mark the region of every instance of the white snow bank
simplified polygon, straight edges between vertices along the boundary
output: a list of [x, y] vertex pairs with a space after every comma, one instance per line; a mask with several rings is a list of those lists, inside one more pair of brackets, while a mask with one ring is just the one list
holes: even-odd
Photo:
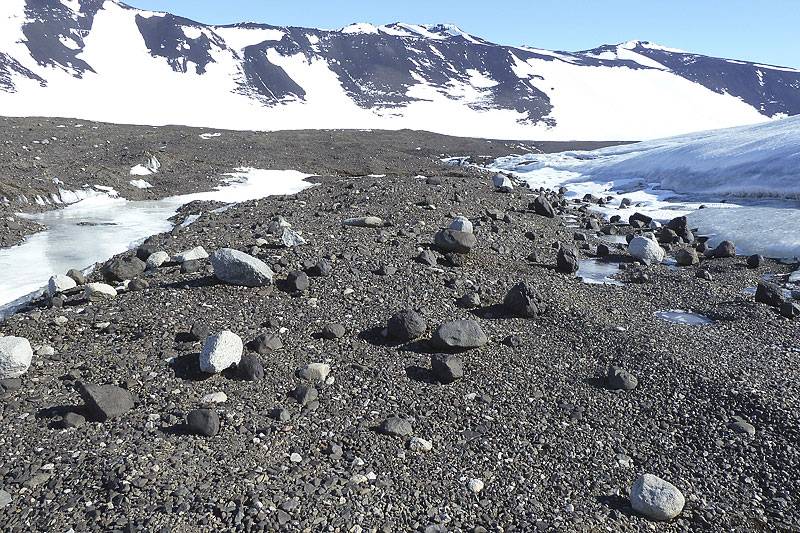
[[129, 184], [137, 188], [142, 189], [152, 188], [154, 186], [148, 182], [142, 179], [138, 179], [136, 180], [131, 180], [130, 179]]

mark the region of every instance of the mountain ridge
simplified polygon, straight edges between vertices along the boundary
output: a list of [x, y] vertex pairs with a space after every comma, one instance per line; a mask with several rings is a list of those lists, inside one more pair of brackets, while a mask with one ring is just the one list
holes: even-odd
[[[463, 31], [454, 24], [354, 23], [335, 31], [249, 22], [211, 26], [174, 14], [141, 10], [115, 0], [9, 0], [0, 10], [0, 101], [0, 114], [17, 116], [60, 116], [136, 124], [176, 124], [232, 129], [363, 128], [424, 130], [465, 136], [531, 139], [644, 139], [706, 129], [748, 124], [800, 113], [800, 70], [698, 55], [644, 41], [632, 41], [576, 52], [556, 51], [496, 44]], [[203, 101], [214, 101], [219, 109], [197, 114]], [[120, 97], [116, 104], [100, 101], [109, 93]]]

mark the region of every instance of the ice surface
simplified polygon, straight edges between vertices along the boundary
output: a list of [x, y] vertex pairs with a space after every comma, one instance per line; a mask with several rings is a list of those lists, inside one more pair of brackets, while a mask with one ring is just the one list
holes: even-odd
[[[568, 197], [581, 199], [586, 193], [613, 199], [605, 206], [590, 205], [591, 210], [610, 216], [616, 214], [625, 219], [637, 211], [662, 221], [688, 214], [691, 227], [713, 236], [712, 244], [727, 239], [735, 241], [742, 254], [761, 253], [767, 257], [788, 258], [800, 256], [800, 176], [800, 115], [756, 125], [697, 133], [586, 152], [566, 152], [555, 154], [531, 154], [497, 159], [490, 169], [510, 172], [533, 187], [568, 187]], [[622, 198], [629, 198], [634, 206], [620, 210]]]
[[593, 258], [580, 260], [579, 269], [576, 274], [586, 283], [593, 284], [606, 284], [624, 286], [624, 283], [609, 277], [619, 273], [619, 263], [604, 261]]
[[712, 320], [700, 314], [681, 310], [669, 310], [667, 311], [658, 311], [654, 313], [656, 317], [666, 321], [678, 324], [701, 326], [714, 324]]
[[156, 201], [133, 201], [105, 196], [92, 197], [66, 207], [26, 217], [48, 227], [45, 231], [29, 236], [22, 245], [0, 250], [0, 312], [0, 316], [9, 311], [8, 303], [40, 290], [53, 274], [64, 273], [71, 268], [82, 268], [128, 249], [150, 235], [169, 230], [173, 226], [168, 220], [180, 206], [195, 200], [206, 200], [233, 203], [279, 194], [294, 194], [313, 185], [303, 180], [310, 175], [290, 170], [283, 171], [242, 168], [230, 174], [225, 184], [213, 191], [171, 197]]

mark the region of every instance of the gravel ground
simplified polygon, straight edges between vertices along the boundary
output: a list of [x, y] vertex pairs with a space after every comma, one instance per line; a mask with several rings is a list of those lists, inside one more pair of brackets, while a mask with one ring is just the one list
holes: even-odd
[[[201, 245], [210, 253], [225, 246], [255, 255], [275, 270], [275, 286], [248, 288], [216, 281], [207, 259], [191, 274], [172, 262], [140, 276], [150, 287], [89, 304], [80, 288], [67, 293], [62, 308], [46, 296], [0, 324], [0, 334], [26, 337], [39, 353], [19, 384], [4, 382], [0, 400], [0, 486], [12, 500], [0, 509], [2, 531], [388, 531], [799, 531], [800, 343], [799, 325], [743, 291], [772, 272], [781, 283], [794, 267], [770, 261], [757, 269], [746, 268], [745, 258], [704, 259], [699, 267], [640, 266], [620, 248], [610, 256], [629, 266], [619, 277], [648, 281], [621, 286], [591, 285], [555, 270], [557, 243], [573, 243], [576, 230], [587, 234], [586, 258], [600, 241], [594, 231], [577, 230], [564, 217], [545, 218], [528, 209], [534, 192], [518, 186], [512, 193], [496, 192], [488, 176], [476, 171], [426, 180], [412, 172], [379, 179], [326, 174], [312, 179], [319, 184], [296, 195], [247, 202], [213, 215], [210, 204], [194, 203], [179, 214], [203, 213], [196, 223], [150, 238], [147, 243], [172, 255]], [[266, 375], [260, 381], [244, 381], [233, 370], [209, 376], [198, 370], [203, 343], [187, 335], [195, 322], [207, 326], [211, 334], [230, 329], [247, 343], [263, 333], [276, 335], [283, 345], [259, 355]], [[483, 346], [462, 352], [464, 378], [443, 386], [430, 374], [431, 336], [440, 323], [459, 319], [476, 320], [490, 340]], [[677, 485], [687, 500], [679, 517], [656, 523], [633, 512], [628, 498], [631, 485], [646, 472]], [[88, 413], [79, 392], [81, 383], [119, 386], [133, 393], [133, 408], [116, 418], [63, 429], [62, 417]], [[471, 219], [478, 243], [456, 268], [432, 247], [435, 232], [448, 226], [456, 214]], [[509, 317], [501, 305], [510, 287], [523, 280], [535, 286], [547, 303], [548, 313], [534, 318]], [[427, 322], [426, 334], [415, 341], [396, 343], [382, 334], [390, 316], [404, 308], [417, 309]], [[213, 392], [224, 392], [228, 399], [210, 406], [220, 417], [219, 433], [209, 438], [188, 432], [186, 416]], [[311, 362], [331, 365], [327, 381], [314, 384], [319, 396], [302, 407], [291, 395], [301, 382], [295, 372]], [[310, 276], [307, 291], [287, 292], [287, 274], [324, 260], [333, 268], [328, 277]], [[654, 311], [690, 309], [715, 320], [711, 326], [687, 326], [656, 319]], [[308, 243], [288, 249], [267, 229], [281, 215]], [[604, 376], [613, 363], [639, 378], [634, 390], [611, 390]], [[412, 422], [411, 436], [393, 437], [376, 430], [392, 414]], [[385, 221], [379, 228], [343, 226], [342, 220], [373, 215]], [[755, 426], [754, 436], [729, 428], [737, 415]], [[413, 259], [424, 249], [433, 249], [439, 264], [429, 267]], [[556, 208], [585, 222], [590, 216], [575, 203]], [[481, 305], [468, 310], [455, 302], [468, 293], [478, 294]], [[342, 324], [345, 333], [338, 339], [321, 334], [329, 324]], [[431, 442], [431, 451], [411, 450], [412, 436]], [[698, 267], [711, 273], [712, 282], [695, 277]], [[621, 234], [641, 231], [620, 225]]]

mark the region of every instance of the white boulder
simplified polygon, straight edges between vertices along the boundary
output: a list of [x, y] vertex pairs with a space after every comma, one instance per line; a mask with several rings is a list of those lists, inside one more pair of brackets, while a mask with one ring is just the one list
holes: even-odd
[[628, 246], [629, 253], [634, 257], [641, 260], [647, 264], [661, 263], [665, 257], [665, 253], [663, 249], [653, 238], [643, 237], [639, 236], [632, 239]]
[[146, 263], [146, 269], [155, 269], [161, 267], [165, 263], [170, 260], [169, 254], [164, 251], [156, 251], [148, 256]]
[[118, 295], [115, 288], [105, 283], [88, 283], [85, 287], [85, 297], [89, 300], [96, 300], [106, 298], [112, 298]]
[[646, 517], [656, 520], [669, 520], [676, 517], [683, 509], [685, 502], [683, 494], [672, 484], [652, 474], [645, 474], [638, 478], [631, 489], [630, 498], [633, 509]]
[[228, 330], [224, 330], [206, 339], [203, 349], [200, 356], [200, 368], [203, 372], [212, 373], [218, 373], [240, 363], [243, 351], [243, 341], [239, 336]]
[[210, 256], [202, 246], [198, 246], [188, 250], [184, 251], [175, 255], [173, 258], [174, 262], [182, 263], [186, 261], [193, 260], [205, 259]]
[[48, 290], [53, 295], [64, 292], [77, 286], [75, 280], [68, 276], [59, 274], [51, 277], [48, 283]]
[[33, 350], [28, 340], [24, 338], [11, 336], [0, 337], [0, 379], [18, 378], [26, 372], [30, 366], [33, 355]]

